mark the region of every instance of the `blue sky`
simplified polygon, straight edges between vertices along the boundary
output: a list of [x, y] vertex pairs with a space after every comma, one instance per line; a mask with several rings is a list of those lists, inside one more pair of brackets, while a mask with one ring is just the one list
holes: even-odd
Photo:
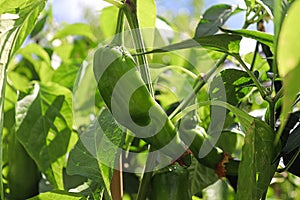
[[[64, 22], [71, 23], [82, 22], [84, 21], [83, 16], [83, 8], [89, 8], [90, 12], [96, 14], [100, 12], [103, 7], [110, 5], [106, 2], [102, 0], [53, 0], [53, 12], [56, 22]], [[163, 12], [165, 8], [166, 9], [176, 12], [183, 10], [189, 11], [189, 3], [188, 5], [189, 0], [175, 1], [160, 0], [156, 0], [157, 8], [158, 6], [158, 14], [164, 14], [159, 12]], [[244, 8], [245, 6], [244, 0], [203, 0], [204, 4], [204, 8], [199, 15], [203, 13], [205, 10], [213, 5], [222, 3], [225, 4], [236, 5]], [[226, 24], [229, 27], [233, 29], [237, 29], [241, 28], [244, 20], [244, 13], [239, 13], [230, 18]], [[249, 51], [253, 51], [255, 44], [249, 39], [243, 39], [241, 47], [242, 51], [241, 53], [245, 53]], [[266, 32], [273, 33], [273, 26], [271, 22], [266, 25]], [[249, 29], [255, 29], [255, 26], [253, 26]]]

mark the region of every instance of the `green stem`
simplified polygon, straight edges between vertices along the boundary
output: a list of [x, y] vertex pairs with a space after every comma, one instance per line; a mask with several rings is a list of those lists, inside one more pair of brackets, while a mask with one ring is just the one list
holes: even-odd
[[186, 108], [189, 104], [194, 98], [195, 96], [205, 84], [208, 80], [215, 72], [219, 67], [226, 59], [228, 55], [226, 54], [221, 57], [221, 58], [215, 65], [205, 76], [206, 77], [199, 77], [196, 82], [195, 85], [193, 93], [190, 94], [185, 100], [181, 102], [177, 108], [170, 114], [169, 118], [171, 119], [175, 117], [182, 109]]
[[236, 58], [236, 59], [242, 66], [246, 71], [247, 73], [250, 77], [258, 89], [258, 90], [260, 93], [263, 99], [269, 102], [272, 100], [268, 97], [268, 96], [264, 88], [260, 83], [259, 81], [250, 70], [239, 55], [237, 54], [232, 55]]
[[145, 200], [147, 196], [147, 192], [150, 184], [153, 173], [154, 166], [157, 156], [154, 152], [152, 148], [150, 145], [149, 152], [153, 152], [148, 155], [144, 171], [139, 187], [137, 196], [137, 200]]
[[273, 129], [271, 130], [275, 130], [275, 106], [276, 102], [273, 100], [274, 101], [270, 101], [269, 104], [269, 126]]
[[[154, 92], [153, 88], [150, 74], [150, 70], [148, 62], [147, 57], [144, 53], [145, 52], [145, 47], [141, 31], [139, 28], [139, 24], [136, 9], [136, 1], [132, 0], [125, 0], [124, 6], [124, 12], [130, 27], [136, 51], [139, 55], [137, 57], [139, 65], [141, 76], [145, 83], [151, 95], [154, 97]], [[146, 199], [148, 189], [151, 179], [153, 173], [152, 170], [155, 164], [156, 156], [152, 153], [150, 153], [147, 158], [145, 167], [140, 184], [137, 197], [137, 200], [142, 200]], [[149, 152], [153, 152], [151, 151], [153, 147], [149, 144]]]
[[275, 96], [273, 100], [275, 103], [283, 96], [283, 88], [281, 88]]
[[123, 34], [122, 34], [124, 27], [124, 15], [123, 8], [120, 8], [118, 13], [117, 24], [116, 28], [115, 35], [111, 43], [115, 45], [116, 45], [120, 46], [123, 45], [124, 41]]
[[254, 67], [255, 62], [257, 55], [259, 46], [259, 42], [257, 40], [254, 53], [253, 58], [251, 64], [250, 71], [252, 71]]
[[[1, 163], [2, 163], [2, 145], [3, 127], [4, 109], [5, 89], [6, 83], [6, 67], [1, 62], [0, 64], [0, 91], [1, 89], [0, 96], [0, 159]], [[3, 187], [3, 183], [2, 176], [0, 178], [0, 199], [4, 199]], [[1, 164], [0, 169], [2, 173], [2, 164]]]
[[136, 5], [134, 1], [130, 0], [126, 0], [124, 4], [125, 5], [124, 10], [126, 16], [130, 27], [134, 42], [137, 54], [138, 62], [139, 63], [141, 76], [144, 81], [146, 84], [149, 91], [152, 96], [154, 96], [154, 91], [152, 85], [150, 73], [150, 70], [148, 62], [147, 57], [144, 53], [146, 52], [144, 42], [142, 36], [141, 29], [140, 31], [139, 24], [136, 9]]

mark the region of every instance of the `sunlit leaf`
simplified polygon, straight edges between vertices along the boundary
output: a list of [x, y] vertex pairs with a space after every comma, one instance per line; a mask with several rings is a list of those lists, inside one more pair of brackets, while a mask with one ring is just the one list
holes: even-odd
[[63, 200], [83, 200], [87, 199], [83, 196], [77, 193], [73, 193], [60, 190], [55, 190], [57, 191], [53, 191], [42, 193], [35, 197], [28, 199], [31, 200]]
[[53, 83], [41, 84], [35, 84], [35, 85], [33, 94], [27, 96], [18, 102], [16, 109], [16, 131], [17, 137], [31, 157], [35, 160], [40, 170], [46, 174], [48, 180], [52, 183], [55, 188], [63, 189], [62, 171], [64, 164], [65, 155], [67, 152], [72, 130], [73, 121], [72, 114], [72, 97], [70, 91], [63, 87]]
[[97, 119], [91, 122], [85, 131], [80, 135], [80, 139], [75, 147], [71, 152], [68, 162], [67, 169], [68, 174], [73, 175], [77, 174], [83, 176], [90, 178], [95, 181], [100, 183], [104, 188], [105, 186], [107, 192], [110, 194], [110, 182], [113, 174], [113, 170], [117, 163], [116, 161], [119, 155], [119, 148], [123, 141], [123, 130], [121, 130], [116, 122], [108, 110], [102, 110]]
[[[27, 36], [32, 30], [38, 16], [41, 11], [45, 5], [45, 0], [30, 1], [26, 0], [16, 1], [2, 0], [0, 3], [0, 100], [0, 110], [1, 114], [0, 119], [0, 138], [2, 138], [3, 128], [3, 115], [4, 105], [3, 107], [5, 93], [6, 77], [6, 71], [8, 63], [10, 59], [17, 49], [19, 49], [22, 44]], [[2, 180], [2, 175], [0, 178], [0, 198], [4, 200]], [[0, 162], [2, 162], [2, 149], [1, 147], [0, 154]], [[0, 146], [2, 147], [2, 140], [0, 140]], [[2, 172], [2, 166], [1, 164], [0, 169]]]
[[288, 12], [288, 14], [285, 18], [280, 32], [278, 44], [278, 48], [276, 53], [277, 55], [278, 68], [280, 76], [283, 78], [283, 105], [282, 109], [281, 118], [283, 122], [280, 130], [283, 130], [284, 124], [287, 118], [288, 112], [290, 111], [297, 94], [300, 90], [298, 84], [294, 84], [299, 81], [300, 67], [300, 54], [298, 53], [300, 50], [300, 46], [299, 35], [297, 34], [300, 30], [300, 26], [297, 26], [298, 20], [298, 15], [300, 11], [300, 1], [295, 1], [292, 5]]
[[69, 35], [83, 36], [87, 38], [88, 39], [93, 42], [96, 41], [96, 38], [92, 31], [91, 26], [87, 24], [83, 23], [75, 23], [73, 24], [67, 25], [61, 30], [56, 33], [53, 39], [59, 39], [64, 38]]
[[[102, 10], [100, 16], [100, 24], [101, 30], [103, 33], [105, 38], [110, 38], [114, 35], [116, 30], [117, 20], [116, 21], [118, 14], [118, 8], [115, 6], [109, 6], [111, 7], [107, 7], [103, 9]], [[109, 21], [111, 23], [106, 23]], [[115, 20], [112, 20], [113, 19]]]
[[224, 85], [226, 94], [226, 101], [230, 104], [235, 106], [250, 92], [253, 87], [253, 81], [245, 71], [234, 69], [226, 69], [221, 72], [219, 76], [214, 77], [214, 78], [210, 86], [210, 94], [214, 95], [215, 98], [222, 98], [223, 94], [220, 90], [215, 90], [215, 89], [221, 81]]

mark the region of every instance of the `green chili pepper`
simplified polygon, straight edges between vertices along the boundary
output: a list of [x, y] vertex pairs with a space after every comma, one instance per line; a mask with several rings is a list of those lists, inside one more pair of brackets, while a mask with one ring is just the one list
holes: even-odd
[[192, 199], [191, 191], [189, 181], [189, 173], [188, 169], [177, 164], [174, 164], [154, 174], [151, 181], [151, 189], [150, 200], [188, 200]]
[[164, 111], [158, 104], [150, 94], [138, 71], [134, 60], [127, 50], [123, 47], [114, 45], [103, 47], [97, 50], [94, 56], [94, 74], [98, 83], [98, 89], [105, 103], [112, 113], [114, 117], [119, 123], [133, 132], [136, 136], [141, 138], [154, 147], [154, 149], [159, 149], [164, 153], [173, 158], [179, 157], [185, 150], [185, 148], [180, 139], [173, 124]]
[[13, 133], [10, 138], [9, 147], [9, 159], [8, 165], [9, 169], [8, 174], [8, 184], [10, 191], [10, 198], [17, 200], [26, 199], [39, 194], [38, 187], [39, 181], [41, 176], [35, 163], [17, 139]]
[[179, 132], [180, 137], [185, 144], [188, 145], [190, 150], [198, 161], [198, 162], [207, 167], [214, 169], [220, 178], [226, 175], [236, 176], [238, 172], [239, 162], [238, 160], [233, 160], [229, 154], [225, 153], [220, 149], [211, 145], [212, 144], [207, 143], [205, 148], [203, 147], [204, 141], [208, 139], [208, 136], [204, 129], [198, 125], [197, 115], [195, 114], [189, 114], [180, 121]]

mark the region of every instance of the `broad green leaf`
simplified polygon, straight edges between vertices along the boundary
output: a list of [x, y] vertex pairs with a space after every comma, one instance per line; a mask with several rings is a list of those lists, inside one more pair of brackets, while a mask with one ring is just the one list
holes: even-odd
[[72, 94], [68, 89], [53, 83], [41, 84], [43, 83], [36, 83], [32, 94], [25, 97], [17, 103], [16, 112], [16, 131], [17, 137], [31, 157], [35, 160], [40, 170], [45, 174], [47, 178], [55, 188], [63, 189], [62, 169], [63, 169], [65, 161], [65, 155], [67, 152], [72, 130], [73, 121], [72, 114]]
[[109, 6], [111, 7], [106, 7], [102, 9], [100, 16], [100, 27], [103, 34], [105, 38], [110, 38], [114, 36], [116, 29], [118, 12], [119, 9], [115, 6]]
[[192, 195], [197, 193], [202, 192], [203, 189], [212, 184], [218, 180], [218, 178], [213, 169], [209, 168], [204, 166], [198, 162], [193, 157], [192, 164], [189, 168], [190, 174], [190, 181]]
[[266, 191], [275, 172], [277, 168], [277, 163], [271, 164], [276, 155], [277, 151], [274, 145], [275, 134], [267, 124], [260, 120], [255, 118], [249, 119], [251, 120], [240, 121], [243, 127], [245, 134], [245, 138], [242, 155], [242, 160], [239, 166], [239, 174], [236, 198], [238, 200], [243, 200], [247, 199], [251, 200], [256, 199], [258, 200], [262, 198], [263, 195]]
[[143, 37], [146, 47], [151, 47], [153, 46], [154, 38], [156, 23], [156, 7], [155, 0], [138, 0], [136, 1], [137, 5], [136, 7], [137, 9], [137, 16], [139, 21], [139, 25], [143, 35]]
[[44, 82], [50, 81], [54, 72], [53, 68], [51, 67], [51, 63], [50, 58], [48, 54], [45, 49], [44, 49], [40, 46], [34, 43], [32, 43], [19, 50], [18, 53], [20, 53], [24, 58], [30, 62], [31, 62], [41, 81]]
[[230, 16], [240, 11], [238, 8], [230, 5], [224, 4], [217, 4], [207, 9], [204, 14], [201, 18], [199, 23], [198, 23], [194, 37], [197, 38], [202, 36], [206, 36], [216, 34], [214, 33], [218, 32], [220, 26], [223, 26]]
[[110, 195], [110, 184], [113, 173], [113, 169], [117, 166], [120, 150], [119, 149], [123, 142], [123, 132], [110, 113], [107, 109], [103, 109], [100, 113], [97, 119], [91, 122], [85, 131], [80, 135], [80, 139], [74, 149], [71, 151], [68, 162], [67, 169], [68, 174], [75, 175], [75, 174], [85, 176], [100, 183], [106, 190]]
[[8, 81], [10, 82], [13, 88], [19, 91], [27, 93], [31, 86], [31, 84], [29, 80], [25, 77], [23, 76], [19, 73], [13, 71], [9, 71], [7, 74]]
[[42, 193], [35, 197], [33, 197], [27, 200], [83, 200], [87, 199], [83, 196], [77, 193], [73, 193], [60, 190], [56, 190], [54, 191], [46, 192]]
[[297, 34], [300, 30], [300, 26], [297, 26], [298, 20], [298, 15], [300, 11], [300, 1], [295, 1], [292, 5], [288, 11], [288, 13], [283, 22], [279, 37], [277, 53], [277, 59], [279, 74], [283, 79], [283, 101], [281, 117], [282, 122], [280, 132], [282, 131], [289, 112], [297, 95], [300, 90], [298, 84], [295, 84], [299, 81], [300, 67], [300, 53], [299, 55], [300, 47], [299, 34]]
[[90, 25], [83, 23], [76, 23], [68, 25], [67, 25], [61, 30], [56, 33], [53, 39], [59, 39], [64, 38], [69, 35], [72, 35], [83, 36], [90, 40], [91, 42], [95, 42], [97, 40], [94, 34], [93, 33]]
[[8, 82], [6, 85], [5, 91], [5, 95], [4, 112], [5, 112], [11, 109], [14, 109], [15, 105], [17, 101], [17, 92], [14, 87], [12, 87]]
[[73, 89], [74, 83], [77, 76], [78, 70], [79, 72], [79, 68], [80, 67], [76, 66], [76, 63], [63, 63], [54, 73], [52, 79], [52, 81], [57, 83], [71, 90]]
[[[2, 138], [3, 128], [3, 116], [5, 92], [6, 78], [6, 71], [8, 63], [10, 59], [15, 52], [21, 45], [24, 41], [27, 36], [31, 31], [40, 12], [44, 8], [45, 4], [45, 0], [29, 1], [22, 0], [20, 1], [16, 1], [2, 0], [0, 3], [0, 138]], [[4, 199], [3, 189], [3, 185], [2, 176], [0, 178], [0, 198]], [[2, 162], [2, 148], [0, 148], [0, 162]], [[0, 147], [2, 147], [2, 140], [0, 140]], [[0, 169], [2, 172], [2, 166], [1, 164]]]
[[276, 74], [280, 73], [278, 68], [280, 64], [278, 62], [278, 57], [277, 59], [278, 53], [277, 53], [279, 46], [278, 48], [279, 43], [279, 39], [283, 21], [286, 15], [286, 13], [290, 6], [287, 0], [274, 0], [273, 10], [274, 16], [274, 21], [273, 19], [274, 27], [274, 47], [275, 51], [273, 65], [275, 65], [277, 67], [273, 69], [273, 72]]
[[216, 90], [216, 89], [221, 81], [224, 85], [226, 94], [226, 101], [230, 104], [235, 106], [250, 92], [253, 87], [253, 82], [252, 80], [247, 73], [247, 72], [235, 69], [228, 69], [221, 71], [220, 75], [215, 77], [214, 78], [211, 84], [210, 89], [210, 94], [214, 95], [215, 98], [222, 98], [224, 93], [220, 90]]
[[274, 39], [273, 35], [263, 32], [259, 31], [247, 30], [243, 29], [239, 30], [233, 30], [221, 28], [219, 28], [223, 31], [229, 33], [237, 34], [238, 35], [249, 38], [254, 39], [262, 43], [267, 45], [268, 46], [273, 50], [273, 43]]
[[225, 53], [232, 54], [238, 54], [239, 52], [239, 44], [242, 37], [237, 35], [217, 34], [219, 35], [205, 36], [193, 39], [189, 39], [178, 43], [155, 49], [151, 51], [146, 52], [147, 54], [152, 53], [167, 52], [177, 50], [190, 48], [195, 47], [201, 47]]
[[137, 14], [139, 21], [140, 28], [155, 28], [156, 18], [156, 5], [154, 0], [137, 0]]

